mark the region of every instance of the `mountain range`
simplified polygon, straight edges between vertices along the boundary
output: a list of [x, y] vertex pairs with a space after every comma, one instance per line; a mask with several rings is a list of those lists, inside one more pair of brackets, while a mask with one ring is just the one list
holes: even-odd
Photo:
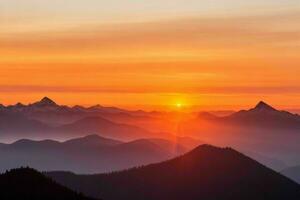
[[59, 105], [49, 98], [45, 97], [39, 101], [26, 105], [19, 103], [15, 105], [4, 106], [0, 105], [0, 138], [6, 138], [10, 137], [14, 139], [20, 138], [55, 138], [59, 139], [70, 138], [92, 134], [98, 134], [102, 136], [129, 141], [135, 139], [153, 137], [159, 137], [168, 138], [178, 131], [178, 123], [181, 123], [183, 135], [188, 135], [197, 136], [191, 128], [195, 127], [202, 128], [202, 131], [209, 132], [217, 128], [218, 130], [230, 127], [233, 128], [242, 128], [248, 131], [259, 130], [277, 132], [282, 131], [297, 132], [300, 128], [300, 115], [282, 111], [276, 109], [261, 100], [255, 107], [248, 110], [243, 110], [224, 116], [215, 115], [211, 113], [203, 112], [199, 113], [196, 118], [191, 118], [192, 114], [185, 119], [184, 123], [173, 118], [184, 114], [176, 113], [135, 111], [131, 111], [114, 107], [105, 107], [98, 105], [88, 107], [78, 106], [68, 107], [70, 106]]
[[248, 110], [242, 110], [226, 116], [219, 117], [215, 115], [208, 113], [200, 113], [199, 118], [206, 120], [213, 121], [211, 122], [227, 125], [238, 126], [242, 127], [245, 126], [249, 128], [253, 127], [257, 128], [274, 129], [286, 129], [295, 130], [293, 129], [300, 130], [300, 116], [297, 114], [293, 114], [289, 112], [285, 111], [278, 110], [274, 108], [261, 100], [255, 107]]
[[169, 159], [186, 152], [202, 142], [191, 138], [177, 138], [177, 142], [168, 140], [156, 138], [140, 139], [127, 142], [105, 138], [97, 135], [90, 135], [84, 137], [68, 140], [64, 142], [60, 142], [52, 140], [32, 141], [34, 140], [22, 139], [10, 144], [0, 144], [0, 160], [1, 164], [0, 169], [2, 171], [23, 166], [29, 166], [41, 171], [52, 170], [70, 170], [77, 173], [90, 173], [109, 172], [119, 170], [127, 169], [131, 167], [144, 165]]
[[[146, 112], [141, 110], [131, 111], [114, 107], [106, 107], [99, 105], [89, 107], [85, 107], [77, 105], [72, 107], [63, 105], [59, 105], [49, 98], [45, 97], [37, 102], [31, 104], [25, 105], [21, 103], [18, 103], [14, 105], [5, 106], [0, 104], [0, 123], [7, 115], [9, 121], [14, 117], [18, 117], [20, 121], [31, 120], [32, 123], [38, 121], [47, 125], [53, 125], [59, 127], [59, 125], [70, 125], [86, 118], [94, 119], [98, 117], [119, 124], [128, 124], [132, 125], [131, 123], [137, 124], [141, 121], [159, 120], [162, 115], [167, 115], [167, 113], [161, 112]], [[198, 115], [198, 119], [210, 121], [222, 124], [242, 126], [252, 126], [264, 128], [298, 129], [300, 128], [300, 116], [286, 111], [277, 110], [268, 104], [262, 101], [260, 101], [255, 107], [248, 110], [243, 110], [226, 115], [217, 115], [207, 112], [200, 112]]]
[[[0, 143], [0, 171], [25, 166], [29, 166], [41, 171], [53, 171], [45, 174], [56, 182], [53, 182], [36, 171], [28, 168], [15, 170], [0, 175], [1, 188], [8, 188], [2, 199], [22, 199], [19, 195], [26, 199], [48, 199], [42, 196], [47, 195], [53, 199], [89, 199], [56, 184], [57, 182], [73, 190], [95, 198], [114, 200], [120, 199], [151, 200], [204, 199], [208, 200], [225, 199], [231, 200], [240, 199], [274, 200], [285, 199], [300, 199], [299, 185], [284, 176], [290, 177], [293, 181], [299, 181], [299, 167], [288, 168], [288, 166], [299, 165], [300, 161], [298, 153], [300, 149], [298, 143], [299, 139], [300, 119], [299, 115], [279, 110], [262, 101], [249, 110], [243, 110], [225, 115], [216, 115], [212, 113], [159, 112], [131, 111], [114, 107], [105, 107], [98, 105], [89, 107], [60, 105], [46, 97], [37, 102], [26, 105], [19, 103], [7, 106], [0, 105], [0, 138], [16, 141], [11, 143]], [[219, 148], [208, 145], [200, 145], [203, 141], [222, 146], [231, 146], [246, 154], [246, 156], [231, 148]], [[267, 167], [280, 171], [280, 173], [275, 172]], [[33, 188], [38, 188], [38, 192], [34, 192]], [[21, 184], [26, 184], [23, 190]], [[13, 186], [14, 181], [19, 184]]]
[[31, 119], [38, 120], [47, 124], [58, 125], [62, 124], [66, 124], [74, 122], [85, 117], [100, 115], [106, 118], [116, 119], [120, 118], [120, 121], [134, 120], [138, 117], [139, 118], [148, 119], [152, 116], [159, 114], [155, 112], [147, 112], [140, 110], [135, 111], [131, 111], [114, 107], [105, 107], [100, 105], [96, 105], [88, 107], [85, 107], [77, 105], [72, 107], [64, 105], [60, 105], [55, 102], [51, 99], [46, 96], [39, 101], [27, 105], [20, 103], [14, 105], [10, 105], [6, 106], [0, 104], [0, 111], [3, 113], [18, 113], [23, 115]]
[[[186, 114], [186, 113], [159, 112], [131, 111], [114, 107], [105, 107], [98, 105], [89, 107], [77, 106], [71, 107], [57, 104], [47, 96], [40, 100], [41, 101], [26, 105], [19, 103], [15, 105], [4, 106], [0, 106], [0, 139], [4, 141], [15, 141], [21, 138], [30, 138], [38, 140], [47, 139], [64, 140], [94, 134], [113, 139], [125, 141], [130, 141], [142, 138], [162, 138], [167, 139], [174, 138], [174, 135], [187, 136], [200, 139], [212, 144], [232, 146], [243, 152], [250, 152], [261, 155], [256, 157], [265, 157], [273, 158], [285, 163], [290, 166], [299, 164], [300, 160], [295, 152], [300, 149], [297, 142], [300, 138], [298, 133], [299, 129], [300, 119], [299, 115], [276, 109], [262, 101], [252, 108], [248, 110], [243, 110], [227, 115], [215, 115], [211, 113], [201, 112], [194, 117], [195, 113]], [[286, 167], [278, 163], [274, 165], [276, 169], [281, 170]]]
[[[53, 140], [45, 140], [37, 141], [26, 139], [22, 139], [10, 144], [0, 143], [0, 160], [2, 164], [0, 167], [0, 171], [23, 166], [30, 166], [42, 171], [57, 170], [70, 170], [79, 173], [96, 173], [127, 169], [131, 167], [145, 165], [150, 163], [157, 162], [177, 156], [190, 150], [205, 142], [189, 137], [177, 137], [172, 140], [168, 140], [159, 138], [149, 138], [139, 139], [128, 142], [106, 138], [98, 135], [89, 135], [84, 137], [76, 138], [61, 142]], [[271, 168], [278, 172], [287, 167], [283, 162], [274, 158], [253, 152], [247, 151], [245, 154]]]
[[128, 142], [142, 138], [160, 138], [167, 139], [174, 138], [174, 135], [185, 136], [196, 138], [212, 144], [224, 146], [224, 145], [231, 146], [245, 153], [251, 152], [252, 157], [277, 170], [281, 170], [287, 167], [299, 164], [300, 160], [297, 153], [300, 149], [298, 142], [300, 138], [299, 132], [300, 124], [300, 117], [299, 115], [279, 110], [262, 101], [252, 108], [248, 110], [242, 110], [225, 116], [216, 115], [206, 112], [201, 112], [194, 117], [195, 113], [188, 114], [184, 113], [160, 112], [131, 111], [114, 107], [105, 107], [98, 105], [89, 107], [77, 106], [71, 107], [57, 104], [47, 96], [40, 100], [41, 101], [26, 105], [19, 103], [15, 105], [5, 106], [0, 106], [0, 139], [8, 141], [15, 141], [21, 138], [30, 138], [38, 140], [47, 139], [64, 140], [94, 134], [104, 137]]
[[243, 110], [224, 116], [217, 116], [211, 113], [205, 112], [198, 113], [196, 118], [186, 121], [181, 127], [181, 131], [193, 137], [199, 137], [208, 143], [223, 146], [230, 146], [242, 152], [252, 152], [267, 157], [274, 158], [284, 163], [281, 168], [276, 166], [277, 170], [282, 170], [284, 165], [291, 166], [300, 164], [300, 159], [298, 153], [300, 149], [298, 142], [300, 138], [299, 132], [300, 128], [300, 116], [286, 111], [279, 110], [262, 101], [261, 101], [252, 108], [247, 110]]
[[113, 200], [127, 199], [144, 200], [163, 200], [167, 199], [178, 200], [186, 199], [193, 200], [203, 199], [208, 200], [215, 200], [219, 199], [226, 200], [281, 200], [283, 199], [296, 200], [300, 199], [300, 185], [277, 173], [236, 151], [230, 148], [219, 148], [208, 145], [202, 145], [183, 155], [173, 159], [159, 163], [108, 174], [82, 175], [78, 175], [68, 172], [49, 172], [45, 174], [61, 184], [90, 196]]
[[[56, 104], [55, 102], [47, 97], [45, 97], [40, 101], [27, 105], [19, 103], [15, 105], [5, 106], [0, 106], [0, 137], [5, 138], [10, 138], [15, 139], [20, 138], [56, 138], [61, 139], [66, 138], [70, 138], [92, 134], [97, 134], [108, 137], [125, 140], [129, 140], [147, 137], [154, 137], [163, 135], [165, 133], [159, 132], [149, 131], [143, 128], [133, 125], [133, 121], [137, 122], [152, 118], [150, 117], [153, 113], [148, 113], [141, 111], [129, 111], [117, 108], [111, 107], [94, 106], [86, 108], [81, 106], [70, 107]], [[122, 122], [131, 122], [131, 124], [126, 124]]]

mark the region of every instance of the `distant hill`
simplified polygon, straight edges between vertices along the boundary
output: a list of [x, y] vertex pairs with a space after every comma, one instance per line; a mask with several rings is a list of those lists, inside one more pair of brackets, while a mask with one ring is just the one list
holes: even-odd
[[282, 174], [286, 176], [300, 184], [300, 166], [293, 166], [295, 167], [290, 167], [285, 169], [280, 172]]
[[69, 189], [58, 184], [37, 171], [29, 168], [21, 168], [19, 169], [14, 169], [0, 175], [0, 189], [1, 187], [0, 198], [2, 200], [63, 200], [93, 200], [92, 198], [88, 198], [80, 194], [74, 192]]
[[294, 200], [300, 199], [300, 185], [277, 173], [267, 168], [255, 161], [230, 148], [218, 148], [207, 145], [202, 145], [184, 155], [174, 159], [160, 163], [109, 174], [89, 175], [76, 175], [72, 173], [64, 172], [50, 172], [45, 175], [68, 187], [94, 197], [101, 197], [112, 200], [130, 199], [139, 200], [167, 200], [165, 199], [180, 200], [184, 199], [193, 200], [197, 200], [201, 199], [210, 200], [279, 200], [285, 199]]
[[185, 138], [178, 138], [178, 143], [167, 140], [154, 138], [136, 140], [129, 142], [124, 142], [106, 138], [95, 135], [90, 135], [84, 137], [72, 139], [64, 142], [60, 142], [52, 140], [35, 141], [26, 139], [19, 140], [11, 144], [0, 144], [0, 170], [3, 171], [7, 169], [16, 168], [22, 166], [29, 166], [41, 171], [52, 170], [70, 170], [79, 173], [100, 173], [126, 169], [137, 166], [144, 165], [169, 159], [187, 152], [191, 148], [186, 146], [187, 142], [191, 143], [191, 141], [198, 142], [196, 140]]

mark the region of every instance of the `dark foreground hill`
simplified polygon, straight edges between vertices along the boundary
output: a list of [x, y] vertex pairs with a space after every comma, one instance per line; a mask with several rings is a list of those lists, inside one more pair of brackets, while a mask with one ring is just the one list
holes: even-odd
[[28, 168], [22, 168], [18, 169], [15, 169], [0, 175], [0, 189], [1, 187], [0, 198], [2, 200], [93, 200], [92, 198], [88, 198], [76, 193], [65, 187], [61, 186], [50, 179], [46, 177], [42, 174], [32, 169]]
[[203, 145], [180, 157], [160, 163], [109, 174], [89, 175], [77, 175], [65, 172], [51, 172], [46, 174], [63, 185], [93, 197], [103, 197], [103, 199], [112, 200], [132, 199], [137, 200], [197, 200], [201, 199], [210, 200], [279, 200], [285, 199], [294, 200], [300, 200], [300, 186], [296, 183], [281, 175], [269, 169], [255, 161], [230, 148], [218, 148], [207, 145]]

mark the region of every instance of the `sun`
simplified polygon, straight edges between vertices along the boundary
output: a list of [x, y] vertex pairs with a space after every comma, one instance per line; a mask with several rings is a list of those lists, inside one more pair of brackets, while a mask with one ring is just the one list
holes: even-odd
[[176, 106], [178, 109], [182, 108], [183, 104], [178, 102], [177, 104], [176, 102]]
[[182, 98], [176, 98], [178, 99], [174, 99], [170, 102], [169, 106], [170, 104], [170, 108], [174, 110], [179, 110], [177, 111], [181, 110], [186, 109], [188, 105], [186, 99]]

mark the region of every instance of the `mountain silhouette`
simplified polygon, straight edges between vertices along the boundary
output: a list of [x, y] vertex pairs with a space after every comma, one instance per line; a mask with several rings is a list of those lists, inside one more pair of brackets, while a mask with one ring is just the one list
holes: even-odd
[[[129, 142], [124, 142], [107, 138], [101, 137], [97, 135], [89, 135], [84, 137], [68, 140], [64, 142], [60, 142], [52, 140], [35, 141], [26, 139], [19, 140], [11, 144], [0, 144], [0, 171], [23, 166], [29, 166], [41, 171], [58, 170], [70, 170], [77, 173], [93, 173], [108, 172], [127, 169], [132, 167], [139, 166], [166, 160], [182, 154], [186, 152], [190, 149], [186, 145], [192, 143], [192, 139], [182, 138], [178, 138], [178, 142], [174, 142], [167, 140], [154, 138], [144, 139], [140, 139]], [[193, 143], [197, 143], [195, 139]]]
[[257, 110], [271, 111], [275, 111], [277, 110], [263, 101], [260, 101], [255, 107], [253, 110], [259, 111]]
[[0, 198], [2, 200], [60, 200], [64, 199], [65, 200], [93, 200], [92, 198], [88, 198], [82, 195], [74, 192], [69, 189], [58, 184], [53, 181], [35, 170], [28, 168], [22, 168], [18, 169], [14, 169], [0, 175], [0, 189], [1, 187]]
[[197, 117], [186, 122], [181, 126], [181, 130], [195, 137], [200, 136], [210, 143], [224, 146], [231, 146], [259, 161], [271, 168], [280, 171], [288, 166], [297, 165], [300, 161], [299, 155], [300, 147], [297, 141], [299, 141], [300, 137], [299, 133], [300, 127], [300, 116], [283, 110], [280, 110], [263, 101], [260, 101], [251, 108], [246, 110], [241, 110], [225, 116], [219, 116], [208, 113], [199, 113]]
[[41, 107], [46, 106], [58, 106], [53, 100], [47, 97], [42, 98], [39, 102], [37, 102], [32, 104], [31, 106], [37, 106]]
[[23, 112], [21, 113], [26, 114], [34, 116], [35, 112], [38, 111], [47, 111], [58, 112], [61, 114], [65, 114], [69, 113], [75, 114], [79, 112], [92, 113], [100, 113], [113, 114], [126, 113], [134, 115], [139, 116], [147, 115], [149, 113], [142, 111], [131, 111], [115, 107], [107, 107], [99, 105], [98, 105], [87, 107], [82, 106], [78, 105], [71, 107], [64, 105], [60, 105], [58, 104], [53, 100], [48, 97], [43, 97], [42, 99], [36, 102], [26, 105], [19, 103], [12, 105], [5, 106], [1, 104], [0, 108], [3, 110], [18, 112]]
[[239, 111], [227, 116], [221, 117], [215, 116], [211, 114], [205, 114], [200, 113], [198, 117], [201, 120], [206, 120], [217, 125], [225, 125], [245, 127], [252, 128], [278, 129], [299, 130], [300, 128], [300, 116], [297, 114], [293, 114], [289, 112], [285, 111], [281, 111], [274, 108], [268, 104], [262, 101], [260, 101], [255, 107], [248, 110], [243, 110]]
[[[88, 134], [100, 134], [111, 138], [115, 136], [119, 139], [131, 140], [146, 137], [155, 137], [154, 131], [151, 129], [150, 131], [135, 125], [141, 122], [145, 122], [156, 121], [156, 119], [152, 118], [150, 113], [139, 111], [130, 111], [114, 107], [106, 107], [98, 105], [86, 108], [87, 107], [79, 106], [70, 107], [63, 105], [59, 105], [51, 99], [47, 97], [41, 98], [41, 100], [31, 104], [26, 105], [19, 103], [15, 105], [3, 106], [5, 105], [0, 106], [0, 137], [7, 138], [7, 137], [18, 138], [22, 137], [29, 138], [34, 138], [43, 136], [45, 138], [60, 138], [67, 135], [73, 137], [84, 136]], [[156, 133], [156, 137], [162, 134], [160, 133]]]
[[165, 199], [180, 200], [184, 199], [195, 200], [201, 199], [210, 200], [280, 200], [284, 199], [297, 200], [300, 198], [300, 186], [296, 183], [236, 151], [230, 148], [219, 148], [208, 145], [201, 145], [190, 152], [177, 158], [160, 163], [109, 174], [87, 175], [84, 176], [66, 172], [50, 172], [46, 174], [58, 182], [68, 187], [94, 197], [101, 197], [112, 200], [128, 199], [143, 200], [167, 200]]

